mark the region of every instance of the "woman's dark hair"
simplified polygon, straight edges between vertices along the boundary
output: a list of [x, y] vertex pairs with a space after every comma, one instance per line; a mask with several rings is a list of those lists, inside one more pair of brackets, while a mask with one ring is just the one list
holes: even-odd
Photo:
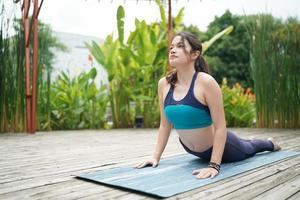
[[[196, 58], [194, 67], [195, 69], [195, 71], [208, 73], [209, 75], [209, 70], [207, 62], [205, 60], [202, 55], [202, 44], [200, 40], [194, 35], [188, 32], [180, 32], [173, 36], [172, 40], [177, 36], [181, 36], [181, 41], [183, 45], [184, 50], [186, 54], [190, 54], [197, 51], [200, 51], [200, 55]], [[171, 86], [175, 86], [175, 85], [177, 81], [177, 73], [176, 71], [172, 71], [167, 74], [166, 78], [169, 84], [170, 82]], [[185, 47], [184, 40], [187, 40], [191, 47], [191, 51], [189, 52], [186, 51]]]

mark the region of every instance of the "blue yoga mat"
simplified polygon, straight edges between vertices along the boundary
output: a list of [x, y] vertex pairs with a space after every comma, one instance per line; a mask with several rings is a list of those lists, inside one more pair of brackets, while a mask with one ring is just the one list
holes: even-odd
[[220, 174], [213, 178], [197, 180], [192, 174], [192, 170], [207, 167], [207, 163], [208, 162], [189, 154], [182, 154], [161, 160], [159, 166], [155, 168], [149, 167], [141, 169], [136, 169], [131, 166], [126, 167], [122, 167], [88, 173], [77, 176], [79, 178], [84, 179], [115, 187], [132, 191], [144, 193], [158, 197], [168, 197], [200, 187], [247, 171], [281, 160], [285, 158], [295, 156], [300, 154], [300, 152], [288, 151], [284, 150], [284, 151], [260, 153], [256, 154], [255, 156], [242, 161], [231, 163], [222, 163]]

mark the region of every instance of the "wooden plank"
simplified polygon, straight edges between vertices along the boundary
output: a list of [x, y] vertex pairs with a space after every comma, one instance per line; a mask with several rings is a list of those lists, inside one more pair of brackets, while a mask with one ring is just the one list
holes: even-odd
[[[135, 152], [136, 153], [129, 154], [126, 158], [122, 155], [118, 154], [114, 156], [109, 155], [105, 156], [101, 156], [101, 159], [97, 159], [89, 157], [90, 158], [84, 159], [86, 161], [82, 162], [83, 158], [72, 159], [72, 162], [69, 160], [58, 162], [54, 162], [46, 164], [48, 165], [37, 164], [31, 167], [26, 168], [22, 171], [18, 170], [21, 168], [13, 168], [10, 172], [6, 174], [2, 174], [0, 182], [3, 183], [20, 180], [33, 178], [35, 177], [39, 177], [52, 174], [53, 175], [61, 173], [78, 171], [84, 169], [88, 169], [99, 168], [103, 166], [126, 163], [130, 160], [136, 160], [136, 162], [143, 160], [152, 155], [143, 154]], [[111, 163], [105, 163], [108, 159]], [[55, 165], [55, 167], [52, 166]]]
[[[280, 172], [286, 173], [285, 171], [293, 166], [298, 164], [300, 161], [300, 157], [293, 159], [288, 159], [282, 162], [276, 162], [276, 164], [272, 164], [266, 167], [261, 167], [239, 175], [232, 177], [226, 179], [206, 187], [200, 188], [194, 191], [188, 192], [189, 193], [178, 196], [182, 199], [218, 199], [228, 194], [236, 194], [239, 189], [243, 188], [247, 189], [252, 184], [256, 185], [262, 180], [266, 179], [265, 178], [273, 176]], [[237, 195], [238, 199], [240, 197]], [[248, 197], [248, 190], [247, 195]], [[245, 193], [245, 191], [242, 192]]]
[[[232, 199], [236, 198], [243, 199], [253, 199], [258, 195], [262, 194], [268, 191], [273, 188], [285, 183], [287, 181], [296, 177], [300, 174], [300, 166], [298, 163], [297, 168], [291, 167], [293, 168], [289, 168], [284, 172], [279, 172], [273, 175], [274, 176], [269, 176], [263, 179], [259, 180], [259, 182], [254, 182], [244, 187], [240, 188], [232, 193], [222, 197], [221, 199]], [[266, 198], [264, 199], [268, 199], [270, 198]], [[282, 198], [278, 198], [276, 199], [280, 199]], [[243, 194], [248, 194], [246, 195]]]
[[299, 200], [300, 198], [300, 189], [298, 192], [287, 198], [287, 200]]
[[[282, 177], [282, 179], [275, 179], [272, 181], [278, 185], [267, 191], [266, 191], [253, 199], [253, 200], [272, 199], [286, 199], [293, 195], [294, 194], [300, 191], [300, 173], [297, 173], [299, 175], [292, 178]], [[300, 167], [300, 163], [298, 166], [298, 170]], [[296, 174], [296, 170], [295, 173]]]
[[68, 193], [72, 191], [77, 189], [84, 190], [91, 187], [91, 184], [88, 182], [77, 181], [71, 180], [67, 180], [69, 181], [60, 182], [58, 185], [57, 183], [45, 185], [45, 186], [34, 187], [24, 190], [20, 190], [16, 192], [12, 192], [1, 195], [1, 198], [6, 199], [14, 200], [15, 199], [31, 199], [46, 198], [56, 195]]
[[45, 192], [45, 193], [39, 195], [37, 199], [62, 199], [66, 200], [71, 199], [75, 199], [92, 194], [96, 191], [100, 193], [101, 194], [105, 194], [109, 192], [113, 192], [115, 191], [111, 188], [110, 188], [103, 186], [89, 183], [89, 185], [87, 185], [84, 187], [80, 186], [75, 188], [69, 188], [69, 187], [62, 190], [56, 191]]
[[[0, 183], [0, 199], [45, 199], [154, 199], [149, 197], [138, 194], [127, 192], [80, 180], [74, 179], [74, 174], [93, 171], [134, 164], [144, 160], [152, 155], [157, 135], [157, 129], [117, 129], [119, 130], [75, 131], [61, 131], [53, 133], [37, 133], [36, 135], [18, 134], [6, 134], [0, 135]], [[292, 179], [292, 169], [293, 165], [298, 171], [299, 158], [293, 158], [278, 162], [272, 166], [263, 167], [204, 187], [175, 196], [169, 199], [191, 199], [221, 197], [228, 197], [244, 192], [248, 186], [254, 188], [258, 187], [256, 180], [264, 182], [261, 194], [256, 193], [255, 195], [266, 195], [275, 187], [283, 187], [287, 187], [290, 182], [286, 181], [273, 187], [265, 186], [269, 183], [282, 176], [281, 181], [286, 176], [297, 182], [295, 178]], [[274, 137], [276, 141], [286, 149], [300, 150], [300, 130], [272, 129], [236, 129], [228, 128], [242, 138], [246, 139], [250, 136], [254, 136], [259, 139], [265, 139], [269, 137]], [[169, 143], [162, 158], [185, 152], [179, 143], [177, 134], [172, 132]], [[286, 190], [285, 196], [292, 199], [300, 195], [294, 191]], [[249, 198], [254, 195], [244, 195]]]

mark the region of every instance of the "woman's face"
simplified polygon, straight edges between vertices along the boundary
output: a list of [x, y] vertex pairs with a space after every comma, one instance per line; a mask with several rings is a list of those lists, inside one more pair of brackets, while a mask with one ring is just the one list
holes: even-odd
[[172, 67], [175, 67], [179, 65], [185, 65], [192, 61], [191, 60], [190, 55], [186, 52], [191, 52], [191, 47], [187, 40], [184, 40], [184, 46], [181, 40], [181, 36], [175, 36], [172, 41], [169, 52], [169, 62]]

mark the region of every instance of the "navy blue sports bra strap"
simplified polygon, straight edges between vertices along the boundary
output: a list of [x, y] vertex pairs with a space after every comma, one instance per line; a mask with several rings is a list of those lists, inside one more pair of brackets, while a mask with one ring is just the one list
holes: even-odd
[[189, 90], [190, 91], [188, 92], [193, 91], [195, 81], [197, 77], [198, 72], [196, 70], [194, 74], [195, 75], [193, 75], [191, 84]]

